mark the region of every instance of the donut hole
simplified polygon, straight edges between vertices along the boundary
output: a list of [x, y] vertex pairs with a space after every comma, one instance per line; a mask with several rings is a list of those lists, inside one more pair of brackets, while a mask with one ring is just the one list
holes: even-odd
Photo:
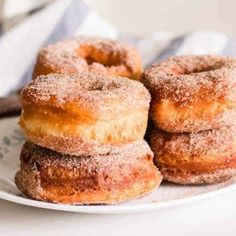
[[224, 64], [223, 62], [216, 62], [215, 64], [211, 65], [206, 64], [204, 65], [194, 67], [191, 71], [190, 69], [190, 71], [186, 69], [184, 70], [184, 74], [194, 74], [206, 72], [213, 71], [221, 68], [225, 65]]
[[106, 83], [102, 81], [95, 81], [95, 82], [90, 84], [88, 89], [91, 91], [109, 91], [119, 88], [118, 82], [117, 84], [115, 81], [107, 81]]
[[193, 74], [205, 72], [213, 71], [221, 68], [223, 65], [216, 65], [212, 66], [208, 66], [200, 68], [196, 68], [195, 70], [190, 73], [191, 74]]
[[78, 50], [78, 55], [83, 58], [87, 63], [89, 66], [95, 63], [97, 63], [102, 65], [105, 67], [109, 67], [118, 66], [122, 64], [122, 58], [120, 54], [118, 53], [111, 53], [109, 49], [106, 50], [106, 48], [100, 49], [96, 48], [92, 46], [81, 46]]
[[[118, 66], [122, 64], [121, 61], [121, 60], [118, 56], [110, 55], [110, 56], [108, 55], [104, 56], [104, 58], [98, 57], [94, 56], [96, 55], [91, 54], [86, 57], [85, 58], [86, 61], [88, 65], [93, 65], [91, 64], [97, 63], [101, 64], [105, 67], [107, 67]], [[106, 56], [107, 59], [105, 59]]]
[[218, 61], [212, 64], [205, 63], [203, 64], [193, 64], [191, 67], [188, 63], [187, 66], [184, 62], [184, 64], [180, 64], [176, 66], [171, 67], [169, 71], [167, 69], [167, 73], [170, 75], [188, 75], [200, 73], [212, 71], [220, 69], [225, 66], [225, 63], [222, 61]]

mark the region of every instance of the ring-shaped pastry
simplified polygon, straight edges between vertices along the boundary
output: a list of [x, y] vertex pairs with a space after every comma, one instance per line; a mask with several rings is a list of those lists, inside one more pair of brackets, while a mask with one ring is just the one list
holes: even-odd
[[26, 195], [34, 199], [52, 202], [72, 204], [113, 204], [139, 197], [148, 193], [158, 187], [162, 178], [160, 173], [153, 162], [153, 154], [149, 147], [145, 141], [140, 141], [117, 148], [113, 149], [110, 153], [103, 155], [85, 156], [87, 155], [77, 156], [73, 156], [61, 154], [54, 151], [37, 146], [29, 141], [24, 144], [21, 154], [21, 168], [17, 173], [15, 178], [17, 187]]
[[143, 82], [151, 93], [152, 99], [150, 110], [150, 115], [156, 126], [169, 132], [196, 132], [209, 129], [218, 128], [224, 125], [235, 124], [236, 110], [236, 59], [224, 56], [205, 55], [201, 56], [187, 55], [183, 56], [172, 57], [162, 62], [150, 66], [145, 72]]
[[79, 73], [83, 72], [86, 73], [90, 72], [91, 73], [112, 76], [120, 76], [127, 77], [132, 79], [139, 80], [143, 71], [140, 56], [137, 50], [132, 46], [126, 43], [114, 40], [102, 38], [85, 36], [81, 36], [76, 38], [61, 41], [42, 47], [38, 54], [33, 74], [34, 78], [40, 75], [43, 75], [51, 73]]
[[73, 155], [78, 155], [86, 153], [105, 153], [110, 151], [112, 147], [124, 145], [134, 141], [142, 140], [146, 130], [150, 97], [149, 93], [142, 83], [122, 77], [114, 77], [108, 78], [105, 76], [81, 73], [72, 75], [52, 74], [38, 77], [30, 82], [28, 86], [24, 88], [21, 95], [22, 105], [22, 112], [19, 123], [29, 140], [38, 145], [63, 153]]
[[236, 175], [236, 126], [226, 126], [218, 129], [203, 131], [196, 133], [181, 133], [183, 134], [168, 133], [164, 131], [156, 129], [153, 130], [150, 136], [150, 144], [151, 148], [154, 153], [154, 160], [163, 175], [163, 179], [180, 184], [210, 184], [224, 181], [235, 175]]

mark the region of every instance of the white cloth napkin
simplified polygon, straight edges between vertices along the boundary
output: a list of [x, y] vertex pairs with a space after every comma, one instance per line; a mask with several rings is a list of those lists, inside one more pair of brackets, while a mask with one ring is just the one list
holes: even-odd
[[28, 18], [13, 29], [0, 38], [0, 96], [5, 96], [26, 84], [31, 78], [32, 69], [34, 64], [38, 49], [43, 45], [54, 42], [67, 37], [77, 36], [82, 34], [99, 36], [111, 38], [117, 38], [128, 41], [136, 46], [140, 51], [145, 67], [156, 61], [161, 60], [172, 55], [189, 54], [213, 54], [236, 55], [236, 46], [234, 42], [228, 39], [226, 35], [219, 33], [207, 31], [197, 31], [175, 38], [168, 32], [156, 32], [142, 39], [134, 39], [121, 34], [117, 29], [102, 18], [82, 0], [57, 0], [42, 10]]

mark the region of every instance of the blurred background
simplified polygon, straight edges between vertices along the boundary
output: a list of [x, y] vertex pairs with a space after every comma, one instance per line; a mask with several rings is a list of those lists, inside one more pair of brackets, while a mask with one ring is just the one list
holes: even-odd
[[[16, 91], [30, 80], [35, 59], [39, 48], [44, 45], [69, 37], [84, 34], [117, 39], [127, 41], [136, 46], [140, 53], [145, 67], [155, 61], [160, 60], [172, 55], [189, 54], [218, 54], [236, 56], [236, 23], [234, 23], [236, 2], [235, 0], [0, 0], [0, 37], [0, 78], [8, 78], [2, 79], [3, 83], [0, 87], [0, 96], [6, 96]], [[16, 58], [16, 52], [21, 56]]]
[[[103, 17], [123, 32], [132, 36], [142, 37], [155, 31], [169, 31], [177, 35], [194, 30], [204, 29], [216, 31], [220, 31], [236, 39], [236, 29], [235, 16], [236, 0], [138, 0], [87, 0], [87, 2]], [[26, 17], [54, 0], [0, 0], [0, 28], [1, 32], [5, 32]]]

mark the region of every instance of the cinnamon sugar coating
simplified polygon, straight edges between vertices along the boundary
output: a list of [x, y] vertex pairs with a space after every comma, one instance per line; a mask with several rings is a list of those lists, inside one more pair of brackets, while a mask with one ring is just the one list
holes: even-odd
[[142, 140], [146, 130], [150, 97], [150, 95], [146, 88], [139, 82], [121, 77], [113, 77], [109, 78], [99, 75], [81, 73], [74, 75], [51, 74], [38, 77], [30, 83], [27, 87], [23, 89], [21, 96], [22, 100], [22, 113], [20, 119], [20, 124], [28, 139], [41, 146], [63, 153], [73, 155], [90, 154], [98, 152], [105, 153], [110, 150], [113, 146], [120, 146], [138, 140]]
[[144, 77], [143, 82], [150, 92], [152, 97], [150, 115], [157, 126], [169, 132], [196, 132], [207, 129], [218, 128], [229, 123], [235, 124], [236, 111], [236, 59], [227, 56], [205, 55], [200, 56], [188, 55], [172, 57], [162, 62], [150, 66], [144, 73]]
[[[214, 172], [214, 178], [216, 182], [227, 178], [217, 178], [220, 176], [231, 176], [236, 173], [236, 126], [226, 126], [218, 129], [203, 131], [196, 133], [184, 133], [180, 134], [168, 133], [157, 129], [153, 131], [150, 137], [150, 144], [154, 154], [154, 158], [155, 162], [162, 172], [163, 169], [163, 178], [178, 183], [178, 175], [181, 180], [180, 183], [200, 183], [209, 181], [209, 183], [213, 183], [214, 181], [210, 179], [210, 174]], [[193, 175], [195, 180], [191, 180], [191, 175]], [[204, 176], [207, 178], [200, 178], [200, 176]], [[227, 175], [227, 170], [231, 171]], [[167, 179], [164, 175], [168, 175]], [[176, 174], [176, 180], [174, 180]], [[184, 181], [184, 175], [186, 178]]]
[[[150, 95], [146, 88], [138, 81], [128, 80], [122, 77], [109, 77], [101, 75], [96, 75], [89, 73], [79, 73], [77, 74], [68, 74], [64, 75], [60, 74], [49, 74], [40, 76], [33, 80], [23, 89], [21, 94], [22, 100], [22, 105], [37, 105], [51, 107], [64, 110], [64, 111], [69, 110], [73, 113], [73, 108], [78, 109], [82, 109], [105, 118], [110, 119], [110, 113], [114, 116], [121, 116], [121, 113], [125, 111], [141, 108], [149, 108]], [[111, 105], [116, 104], [116, 109]]]
[[67, 73], [90, 72], [96, 74], [116, 76], [122, 76], [134, 79], [139, 79], [142, 73], [142, 67], [140, 55], [134, 47], [126, 43], [108, 39], [95, 37], [81, 36], [80, 37], [64, 40], [41, 48], [38, 55], [33, 75], [34, 79], [37, 76], [52, 73]]
[[35, 145], [28, 140], [23, 147], [21, 155], [21, 168], [16, 175], [16, 183], [18, 187], [23, 193], [32, 198], [44, 201], [57, 202], [73, 204], [112, 204], [138, 197], [151, 191], [160, 184], [161, 178], [160, 172], [156, 168], [153, 163], [153, 155], [149, 147], [145, 141], [140, 141], [118, 148], [113, 149], [110, 153], [103, 155], [85, 156], [87, 155], [77, 156], [64, 155]]
[[216, 170], [203, 173], [198, 172], [194, 172], [176, 169], [174, 168], [168, 168], [162, 167], [161, 172], [165, 180], [173, 183], [185, 185], [190, 185], [213, 184], [220, 183], [226, 181], [236, 175], [236, 169], [234, 168], [229, 168]]

